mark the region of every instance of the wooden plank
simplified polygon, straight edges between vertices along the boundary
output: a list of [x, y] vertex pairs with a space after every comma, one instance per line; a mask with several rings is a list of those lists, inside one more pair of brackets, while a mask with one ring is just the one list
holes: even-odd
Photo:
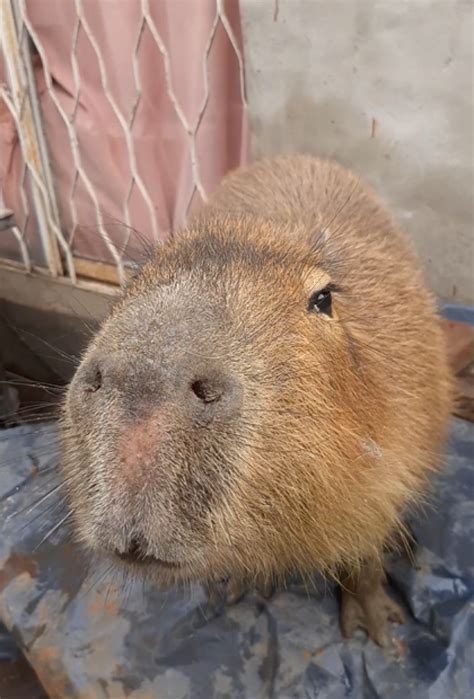
[[[75, 257], [74, 262], [79, 287], [87, 287], [89, 279], [101, 284], [118, 288], [120, 285], [117, 269], [113, 264], [106, 263]], [[5, 258], [0, 258], [0, 268], [13, 269], [28, 274], [25, 269], [23, 263]], [[49, 270], [42, 267], [35, 266], [33, 274], [45, 277], [51, 277]], [[127, 280], [133, 276], [133, 271], [125, 266], [124, 271]], [[58, 277], [57, 279], [61, 280], [65, 283], [71, 283], [67, 277]]]
[[[119, 285], [120, 283], [117, 271], [115, 265], [90, 260], [83, 258], [75, 257], [74, 262], [77, 275], [84, 278], [92, 279], [110, 284]], [[124, 272], [127, 279], [131, 278], [132, 272], [125, 267]]]
[[37, 269], [32, 273], [27, 273], [23, 267], [18, 266], [3, 265], [1, 259], [0, 264], [0, 298], [4, 301], [31, 307], [33, 309], [52, 311], [69, 314], [81, 314], [81, 309], [87, 309], [86, 314], [90, 313], [89, 308], [96, 309], [98, 317], [103, 317], [111, 301], [120, 294], [120, 290], [117, 286], [89, 281], [81, 281], [74, 286], [68, 278], [53, 278], [45, 270]]

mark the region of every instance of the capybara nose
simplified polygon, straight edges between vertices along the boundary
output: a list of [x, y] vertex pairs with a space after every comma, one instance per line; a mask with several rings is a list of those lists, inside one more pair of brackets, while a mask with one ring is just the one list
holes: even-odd
[[223, 367], [217, 367], [207, 364], [197, 366], [195, 362], [183, 361], [179, 356], [175, 359], [168, 354], [162, 359], [157, 359], [152, 362], [140, 357], [132, 357], [122, 354], [113, 354], [108, 356], [98, 355], [92, 356], [78, 371], [75, 381], [81, 391], [106, 395], [112, 390], [119, 392], [123, 407], [132, 407], [135, 411], [138, 406], [154, 408], [164, 405], [171, 406], [179, 406], [181, 410], [198, 418], [219, 416], [230, 416], [239, 408], [241, 400], [241, 390], [240, 381]]

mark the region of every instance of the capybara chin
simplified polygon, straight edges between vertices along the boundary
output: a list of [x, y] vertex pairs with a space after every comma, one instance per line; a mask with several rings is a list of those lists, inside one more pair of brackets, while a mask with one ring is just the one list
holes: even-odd
[[400, 611], [383, 589], [383, 548], [401, 533], [404, 510], [424, 496], [428, 477], [438, 464], [451, 408], [451, 384], [443, 338], [432, 297], [426, 288], [414, 252], [370, 189], [355, 176], [335, 163], [310, 157], [292, 156], [259, 162], [230, 174], [187, 229], [157, 251], [124, 293], [92, 341], [67, 392], [62, 418], [63, 470], [77, 538], [89, 548], [136, 570], [151, 572], [162, 584], [196, 580], [209, 586], [227, 579], [229, 599], [237, 599], [248, 586], [265, 592], [295, 570], [305, 578], [318, 571], [342, 582], [342, 631], [349, 636], [360, 625], [381, 645], [387, 642], [386, 620], [400, 620]]

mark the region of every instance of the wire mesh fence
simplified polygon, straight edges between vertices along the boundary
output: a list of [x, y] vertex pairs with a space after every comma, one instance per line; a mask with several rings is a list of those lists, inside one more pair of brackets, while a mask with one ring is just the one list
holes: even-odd
[[1, 57], [0, 143], [3, 151], [0, 186], [0, 257], [15, 260], [27, 270], [41, 266], [54, 276], [67, 276], [74, 283], [80, 276], [123, 283], [142, 241], [158, 243], [180, 227], [206, 197], [225, 172], [245, 161], [247, 154], [247, 126], [242, 41], [238, 0], [117, 0], [113, 3], [103, 0], [3, 0], [0, 19]]

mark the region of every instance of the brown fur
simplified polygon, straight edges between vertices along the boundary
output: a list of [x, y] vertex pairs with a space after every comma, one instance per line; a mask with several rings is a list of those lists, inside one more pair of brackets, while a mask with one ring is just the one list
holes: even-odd
[[[159, 249], [127, 291], [91, 345], [69, 390], [63, 419], [64, 469], [79, 538], [94, 550], [125, 549], [131, 538], [140, 538], [146, 554], [169, 562], [155, 567], [160, 580], [274, 579], [296, 570], [307, 576], [316, 569], [332, 576], [342, 569], [352, 574], [367, 560], [380, 560], [384, 544], [400, 530], [403, 511], [423, 497], [430, 472], [437, 466], [451, 408], [450, 376], [434, 301], [426, 288], [413, 251], [371, 191], [357, 177], [333, 163], [296, 155], [261, 162], [230, 174], [183, 236]], [[188, 377], [212, 377], [230, 399], [197, 408], [186, 391]], [[308, 312], [308, 297], [331, 282], [335, 287], [332, 318]], [[84, 393], [84, 384], [99, 363], [112, 378], [97, 391]], [[146, 457], [140, 454], [140, 442], [146, 443]]]

